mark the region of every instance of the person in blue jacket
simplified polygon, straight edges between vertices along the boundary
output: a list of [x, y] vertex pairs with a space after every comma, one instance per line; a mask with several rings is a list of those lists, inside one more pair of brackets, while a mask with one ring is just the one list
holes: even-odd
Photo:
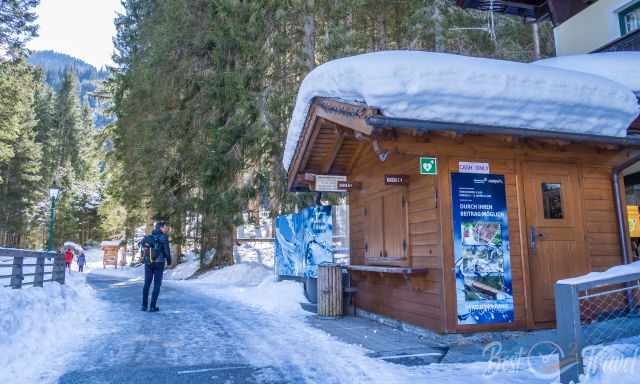
[[[156, 312], [160, 310], [157, 306], [157, 301], [159, 294], [164, 270], [166, 263], [171, 264], [171, 256], [170, 245], [168, 237], [169, 227], [165, 221], [157, 222], [152, 234], [145, 237], [142, 242], [142, 250], [145, 267], [145, 280], [143, 290], [143, 294], [142, 311]], [[148, 302], [149, 290], [152, 282], [154, 283], [150, 306], [148, 306]]]
[[83, 272], [84, 265], [86, 264], [86, 258], [84, 252], [81, 252], [77, 259], [77, 263], [79, 271], [79, 272]]

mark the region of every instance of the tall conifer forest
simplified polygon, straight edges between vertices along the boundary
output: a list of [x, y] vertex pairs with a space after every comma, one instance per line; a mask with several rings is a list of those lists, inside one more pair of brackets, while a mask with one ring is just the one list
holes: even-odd
[[102, 130], [93, 129], [87, 108], [78, 100], [77, 84], [70, 72], [56, 93], [43, 84], [42, 74], [27, 64], [21, 54], [0, 63], [0, 196], [3, 202], [0, 214], [0, 243], [24, 246], [41, 246], [47, 219], [48, 199], [47, 188], [56, 181], [63, 189], [55, 241], [72, 240], [82, 242], [107, 238], [132, 239], [137, 228], [161, 218], [172, 226], [172, 241], [179, 246], [194, 246], [202, 255], [210, 249], [217, 249], [213, 264], [231, 264], [236, 226], [242, 223], [242, 212], [259, 206], [276, 215], [313, 204], [315, 195], [286, 193], [286, 174], [282, 164], [283, 145], [298, 89], [305, 75], [316, 66], [333, 59], [372, 51], [410, 49], [527, 61], [553, 54], [551, 24], [539, 25], [540, 52], [536, 52], [533, 26], [515, 18], [495, 15], [495, 40], [486, 29], [488, 13], [460, 9], [447, 0], [122, 0], [124, 11], [116, 19], [114, 66], [101, 92], [109, 95], [115, 121]]

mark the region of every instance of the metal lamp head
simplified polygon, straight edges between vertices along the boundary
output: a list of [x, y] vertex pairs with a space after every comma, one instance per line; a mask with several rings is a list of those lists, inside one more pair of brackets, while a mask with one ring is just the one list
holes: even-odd
[[56, 200], [59, 195], [61, 189], [54, 185], [49, 190], [49, 196], [52, 200]]

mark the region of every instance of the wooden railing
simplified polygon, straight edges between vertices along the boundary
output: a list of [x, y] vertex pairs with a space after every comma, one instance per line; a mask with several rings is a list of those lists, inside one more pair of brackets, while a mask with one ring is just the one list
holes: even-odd
[[[60, 253], [6, 248], [0, 248], [0, 284], [6, 279], [10, 279], [10, 284], [3, 286], [18, 289], [26, 285], [32, 285], [38, 287], [42, 287], [45, 282], [57, 282], [61, 284], [65, 284], [65, 262], [64, 255]], [[24, 282], [25, 277], [33, 277], [33, 281]], [[11, 273], [6, 275], [5, 270], [10, 268]], [[45, 271], [45, 267], [52, 267], [50, 271]]]

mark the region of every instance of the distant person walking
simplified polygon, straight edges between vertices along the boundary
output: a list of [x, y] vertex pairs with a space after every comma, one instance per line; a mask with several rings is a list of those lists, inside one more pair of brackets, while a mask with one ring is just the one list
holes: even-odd
[[[142, 311], [156, 312], [160, 309], [156, 306], [162, 282], [163, 273], [166, 263], [171, 264], [171, 257], [169, 240], [167, 234], [169, 231], [169, 227], [166, 222], [160, 220], [156, 225], [151, 235], [146, 236], [142, 242], [142, 250], [145, 267], [145, 280], [143, 290], [143, 294]], [[148, 306], [148, 299], [149, 291], [152, 281], [154, 284], [152, 293], [150, 306]]]
[[65, 258], [66, 266], [70, 274], [71, 270], [71, 265], [73, 258], [74, 255], [70, 248], [68, 248], [65, 253]]
[[86, 263], [86, 258], [84, 252], [81, 252], [77, 259], [77, 263], [79, 271], [79, 272], [83, 272], [83, 269]]

